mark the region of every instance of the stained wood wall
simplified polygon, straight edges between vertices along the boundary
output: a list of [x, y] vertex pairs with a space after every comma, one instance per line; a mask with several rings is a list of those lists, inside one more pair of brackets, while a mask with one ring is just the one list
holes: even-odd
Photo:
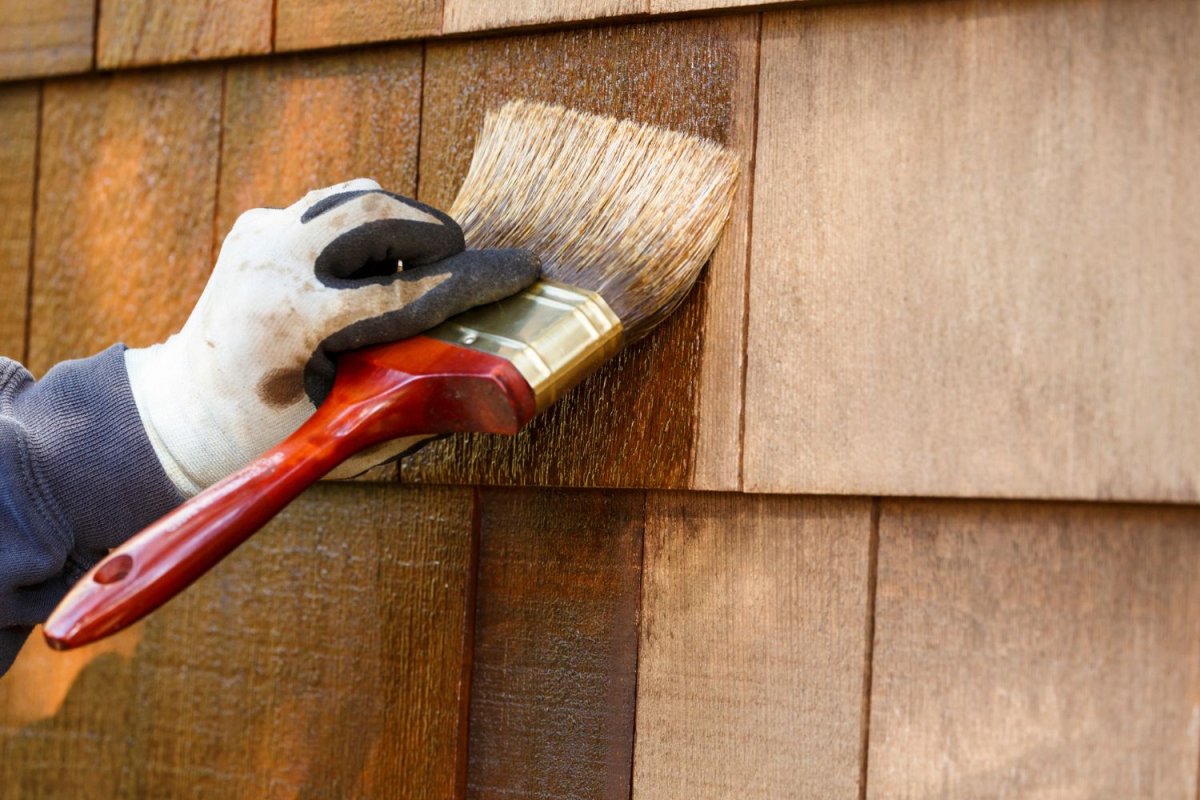
[[120, 340], [137, 347], [165, 337], [186, 318], [233, 218], [250, 206], [287, 204], [311, 187], [361, 175], [444, 206], [463, 178], [482, 113], [513, 96], [531, 97], [690, 131], [728, 144], [744, 166], [732, 219], [696, 294], [656, 336], [623, 355], [515, 439], [451, 439], [357, 483], [319, 485], [179, 601], [114, 640], [63, 656], [33, 640], [0, 685], [0, 795], [7, 797], [356, 797], [587, 798], [1200, 797], [1200, 181], [1200, 6], [1191, 0], [951, 0], [820, 6], [701, 0], [445, 0], [65, 1], [0, 0], [0, 349], [38, 372]]

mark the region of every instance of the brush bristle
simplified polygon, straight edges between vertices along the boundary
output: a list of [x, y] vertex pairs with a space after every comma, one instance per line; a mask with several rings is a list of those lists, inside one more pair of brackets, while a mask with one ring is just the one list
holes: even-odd
[[729, 213], [737, 171], [736, 157], [724, 147], [701, 138], [659, 128], [526, 101], [512, 101], [486, 117], [467, 176], [450, 213], [462, 226], [470, 247], [518, 247], [533, 250], [542, 260], [543, 276], [599, 293], [622, 321], [627, 342], [641, 337], [669, 315], [684, 298], [712, 251]]

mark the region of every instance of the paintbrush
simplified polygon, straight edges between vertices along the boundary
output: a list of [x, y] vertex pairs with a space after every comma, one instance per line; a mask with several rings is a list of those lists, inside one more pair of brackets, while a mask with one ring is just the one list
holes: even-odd
[[513, 434], [621, 348], [646, 335], [680, 304], [712, 251], [729, 212], [737, 170], [735, 157], [722, 146], [684, 133], [518, 100], [487, 116], [467, 176], [450, 212], [461, 224], [471, 247], [518, 247], [532, 250], [542, 259], [542, 279], [513, 297], [468, 311], [412, 339], [341, 355], [330, 395], [299, 430], [251, 464], [194, 497], [110, 553], [76, 584], [43, 627], [49, 645], [64, 650], [107, 636], [135, 622], [187, 587], [266, 523], [302, 491], [355, 453], [395, 437], [472, 431]]

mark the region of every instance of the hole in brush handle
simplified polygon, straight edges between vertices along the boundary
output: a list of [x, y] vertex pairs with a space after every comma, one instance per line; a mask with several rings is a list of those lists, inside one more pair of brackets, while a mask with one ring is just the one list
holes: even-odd
[[128, 576], [133, 567], [133, 558], [127, 554], [120, 554], [108, 559], [93, 575], [93, 580], [98, 583], [106, 585], [112, 584], [122, 580]]

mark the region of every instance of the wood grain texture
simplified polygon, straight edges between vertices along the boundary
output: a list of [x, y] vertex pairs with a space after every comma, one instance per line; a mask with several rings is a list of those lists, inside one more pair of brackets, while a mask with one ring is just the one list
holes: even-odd
[[880, 529], [868, 786], [871, 798], [1035, 797], [1192, 798], [1196, 793], [1200, 684], [1200, 509], [1095, 505], [883, 501]]
[[858, 798], [860, 789], [872, 515], [870, 500], [703, 494], [652, 493], [648, 499], [633, 795], [634, 800], [666, 798], [768, 798], [791, 797]]
[[542, 797], [551, 798], [628, 798], [634, 729], [634, 692], [637, 664], [638, 620], [645, 499], [642, 492], [495, 490], [483, 492], [471, 700], [468, 796], [474, 798]]
[[359, 0], [353, 3], [342, 0], [277, 0], [275, 45], [277, 50], [284, 51], [378, 41], [406, 39], [437, 35], [441, 32], [442, 0]]
[[386, 189], [411, 196], [415, 194], [421, 96], [421, 48], [409, 46], [328, 55], [252, 61], [230, 67], [227, 80], [217, 230], [222, 239], [240, 213], [255, 207], [290, 205], [310, 190], [359, 177], [375, 178]]
[[5, 797], [442, 798], [453, 797], [459, 768], [467, 587], [472, 521], [472, 491], [465, 489], [411, 489], [351, 484], [316, 487], [193, 588], [137, 628], [142, 637], [131, 654], [101, 653], [83, 668], [52, 715], [39, 720], [0, 723], [0, 791]]
[[271, 52], [272, 0], [177, 0], [167, 3], [150, 0], [101, 0], [96, 61], [101, 69], [207, 59]]
[[737, 61], [743, 71], [732, 86], [731, 106], [734, 112], [725, 142], [740, 156], [739, 177], [729, 222], [713, 254], [710, 265], [700, 279], [705, 298], [696, 401], [690, 488], [708, 490], [742, 489], [741, 463], [748, 277], [750, 237], [750, 214], [754, 171], [755, 115], [758, 88], [759, 24], [755, 16], [753, 34], [738, 40]]
[[746, 489], [757, 491], [1192, 500], [1200, 498], [1200, 246], [1200, 182], [1192, 180], [1200, 161], [1200, 5], [1176, 0], [1135, 7], [1115, 1], [955, 2], [834, 7], [765, 15], [753, 229], [744, 464]]
[[[745, 260], [744, 232], [724, 244], [702, 278], [704, 285], [662, 329], [616, 359], [513, 439], [461, 437], [431, 446], [401, 466], [405, 480], [589, 486], [737, 488], [738, 371], [714, 380], [708, 366], [740, 363]], [[750, 143], [743, 121], [752, 118], [756, 17], [727, 17], [428, 45], [419, 192], [423, 201], [448, 207], [464, 177], [483, 112], [517, 95], [679, 129], [733, 145], [748, 163]], [[734, 220], [747, 217], [745, 192], [733, 212]]]
[[0, 0], [0, 79], [35, 77], [87, 71], [92, 67], [93, 54], [94, 0]]
[[4, 212], [0, 219], [0, 355], [20, 360], [24, 358], [32, 233], [35, 169], [37, 145], [39, 90], [36, 86], [0, 87], [0, 207]]
[[610, 17], [646, 14], [649, 0], [490, 0], [486, 3], [475, 0], [444, 0], [444, 33], [457, 33], [550, 24], [574, 21], [589, 21]]
[[189, 69], [158, 73], [144, 72], [47, 84], [44, 93], [30, 350], [30, 366], [39, 374], [60, 360], [89, 355], [117, 341], [140, 347], [163, 339], [182, 325], [210, 273], [219, 133], [221, 71]]

